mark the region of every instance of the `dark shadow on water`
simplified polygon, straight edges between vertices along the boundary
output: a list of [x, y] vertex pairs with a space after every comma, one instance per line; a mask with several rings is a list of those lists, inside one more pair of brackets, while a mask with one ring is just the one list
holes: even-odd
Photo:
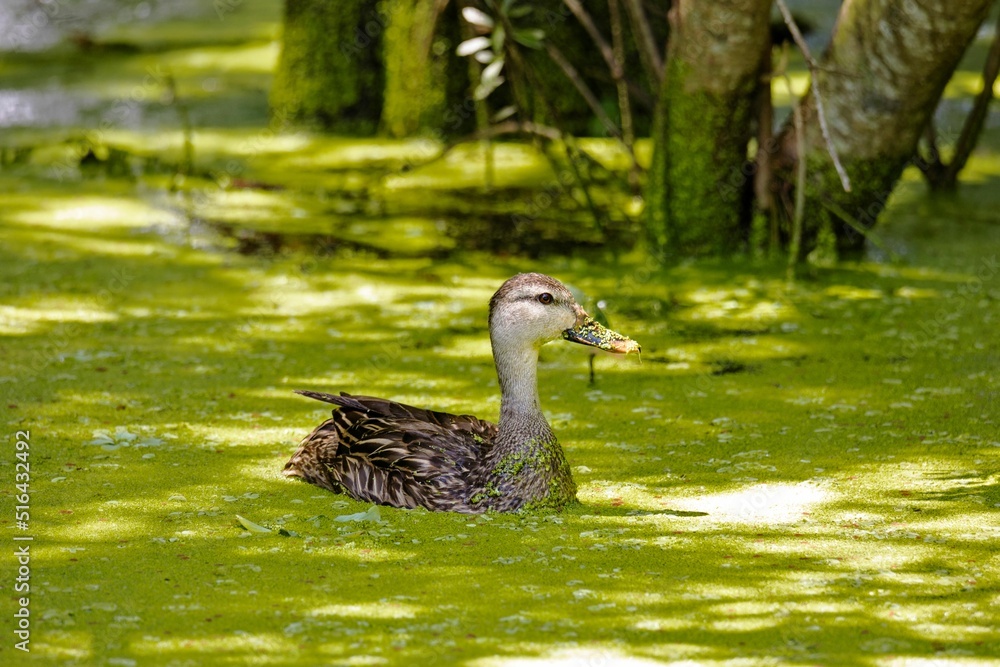
[[689, 518], [709, 516], [709, 513], [705, 512], [681, 510], [672, 510], [669, 509], [660, 511], [634, 510], [625, 513], [625, 516], [663, 516], [684, 517]]

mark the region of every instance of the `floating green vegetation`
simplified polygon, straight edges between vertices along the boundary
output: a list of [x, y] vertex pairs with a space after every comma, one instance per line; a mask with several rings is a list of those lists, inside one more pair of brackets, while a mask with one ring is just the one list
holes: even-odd
[[[907, 259], [900, 265], [858, 264], [823, 270], [791, 289], [778, 268], [730, 261], [651, 270], [640, 258], [624, 258], [617, 269], [567, 257], [540, 261], [461, 254], [446, 260], [284, 252], [268, 258], [202, 249], [150, 204], [113, 182], [38, 187], [7, 199], [0, 229], [0, 331], [4, 339], [0, 384], [8, 442], [2, 468], [14, 483], [13, 434], [31, 433], [31, 654], [0, 646], [4, 664], [421, 664], [504, 665], [690, 661], [700, 664], [896, 664], [934, 660], [982, 664], [998, 658], [996, 629], [998, 468], [998, 226], [975, 218], [991, 206], [990, 189], [970, 189], [971, 203], [929, 204], [909, 185], [891, 211], [883, 234]], [[542, 402], [572, 464], [580, 503], [555, 514], [464, 516], [370, 507], [284, 478], [279, 472], [299, 439], [328, 413], [291, 393], [296, 387], [363, 392], [434, 408], [495, 418], [499, 404], [486, 333], [486, 301], [503, 279], [521, 270], [545, 270], [605, 300], [615, 326], [642, 341], [645, 357], [600, 357], [596, 385], [588, 384], [586, 348], [558, 343], [543, 348], [540, 375]]]

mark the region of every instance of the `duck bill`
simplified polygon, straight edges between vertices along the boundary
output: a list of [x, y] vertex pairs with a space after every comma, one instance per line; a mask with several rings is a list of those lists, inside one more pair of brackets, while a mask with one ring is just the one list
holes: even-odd
[[625, 336], [607, 328], [588, 316], [583, 322], [574, 327], [563, 332], [563, 338], [568, 341], [598, 348], [602, 350], [617, 354], [626, 354], [634, 352], [640, 352], [641, 348], [639, 344]]

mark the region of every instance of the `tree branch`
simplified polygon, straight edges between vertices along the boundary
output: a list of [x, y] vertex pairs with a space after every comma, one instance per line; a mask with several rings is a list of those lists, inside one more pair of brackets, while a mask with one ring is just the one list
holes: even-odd
[[637, 45], [641, 62], [649, 80], [651, 90], [657, 91], [662, 80], [664, 68], [663, 61], [647, 17], [643, 8], [641, 0], [624, 0], [624, 4]]
[[608, 66], [613, 79], [618, 82], [623, 76], [622, 69], [615, 58], [611, 47], [597, 28], [590, 16], [582, 6], [578, 0], [563, 0], [564, 4], [568, 7], [591, 37], [595, 43]]
[[506, 134], [525, 134], [542, 138], [551, 141], [559, 141], [563, 139], [563, 135], [557, 128], [528, 121], [521, 122], [512, 120], [494, 125], [463, 138], [450, 145], [446, 151], [461, 143], [486, 138], [490, 138]]
[[900, 262], [900, 256], [883, 242], [873, 229], [867, 228], [851, 216], [841, 207], [831, 200], [821, 200], [821, 205], [839, 218], [856, 232], [868, 240], [877, 248], [888, 256], [891, 262], [896, 263]]
[[983, 72], [983, 87], [976, 99], [956, 144], [953, 159], [947, 170], [952, 186], [957, 179], [958, 174], [964, 167], [972, 151], [975, 147], [984, 125], [993, 96], [993, 87], [1000, 71], [1000, 18], [998, 18], [995, 35], [985, 62]]
[[793, 114], [793, 120], [796, 131], [796, 144], [799, 157], [796, 167], [796, 182], [794, 210], [787, 268], [786, 273], [786, 278], [789, 283], [794, 281], [801, 252], [804, 221], [805, 196], [807, 169], [807, 162], [805, 155], [807, 148], [807, 138], [805, 133], [802, 106], [793, 93], [790, 77], [784, 72], [785, 80], [789, 91]]
[[562, 53], [559, 49], [550, 42], [546, 41], [545, 46], [546, 52], [576, 88], [588, 105], [610, 134], [620, 140], [622, 139], [621, 132], [604, 110], [597, 98], [572, 64]]
[[501, 135], [520, 134], [536, 137], [552, 142], [563, 141], [563, 134], [557, 129], [553, 127], [528, 121], [522, 122], [515, 120], [509, 120], [480, 129], [468, 135], [451, 141], [442, 147], [439, 153], [421, 162], [410, 162], [406, 165], [408, 169], [413, 170], [423, 168], [440, 161], [446, 157], [456, 148], [461, 145], [477, 141], [489, 140]]
[[[631, 103], [626, 82], [624, 78], [625, 48], [620, 6], [619, 0], [608, 0], [614, 55], [615, 60], [623, 74], [622, 78], [616, 80], [616, 84], [623, 142], [628, 152], [634, 154], [634, 130]], [[634, 160], [628, 175], [630, 186], [634, 194], [638, 194], [640, 186], [638, 168]]]
[[[817, 72], [819, 68], [809, 49], [793, 16], [783, 0], [775, 0], [784, 20], [796, 44], [806, 60], [811, 77], [813, 95], [815, 99], [818, 118], [822, 135], [835, 168], [840, 178], [843, 189], [847, 192], [851, 192], [851, 185], [850, 180], [840, 160], [830, 134], [826, 118], [818, 81]], [[799, 159], [803, 160], [807, 157], [800, 154]]]
[[938, 143], [938, 138], [936, 128], [933, 117], [931, 117], [924, 132], [924, 135], [928, 145], [930, 161], [933, 164], [941, 165], [942, 160]]

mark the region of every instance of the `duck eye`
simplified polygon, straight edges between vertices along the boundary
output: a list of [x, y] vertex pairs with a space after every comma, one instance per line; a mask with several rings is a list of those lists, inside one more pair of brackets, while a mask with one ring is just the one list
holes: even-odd
[[549, 305], [554, 301], [553, 296], [549, 293], [542, 293], [536, 298], [540, 303], [544, 305]]

